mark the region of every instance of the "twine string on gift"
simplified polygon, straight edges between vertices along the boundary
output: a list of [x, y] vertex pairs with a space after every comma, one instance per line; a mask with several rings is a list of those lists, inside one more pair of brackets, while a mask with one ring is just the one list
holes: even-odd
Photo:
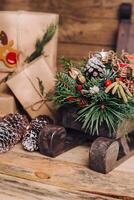
[[48, 100], [47, 99], [47, 95], [45, 96], [40, 95], [42, 99], [34, 103], [31, 108], [33, 111], [37, 111], [41, 109], [41, 107], [45, 104], [49, 110], [53, 113], [52, 109], [50, 107], [47, 102]]
[[42, 96], [41, 92], [39, 92], [37, 88], [35, 86], [33, 82], [32, 82], [30, 77], [26, 71], [28, 69], [24, 69], [24, 71], [23, 71], [30, 82], [34, 88], [36, 92], [37, 92], [41, 99], [33, 104], [34, 105], [30, 106], [33, 111], [37, 111], [41, 109], [41, 107], [45, 104], [49, 111], [53, 114], [54, 114], [54, 112], [51, 108], [47, 102], [48, 101], [47, 96], [47, 94], [43, 95]]

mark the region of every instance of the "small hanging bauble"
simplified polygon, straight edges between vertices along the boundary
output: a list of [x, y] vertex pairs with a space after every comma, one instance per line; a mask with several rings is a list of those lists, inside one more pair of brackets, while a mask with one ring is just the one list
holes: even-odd
[[105, 83], [106, 88], [107, 87], [111, 85], [112, 84], [111, 80], [106, 80]]

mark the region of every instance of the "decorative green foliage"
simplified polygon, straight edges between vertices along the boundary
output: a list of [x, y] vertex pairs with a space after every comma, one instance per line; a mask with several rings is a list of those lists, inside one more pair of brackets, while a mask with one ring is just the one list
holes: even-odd
[[30, 56], [26, 58], [25, 62], [29, 63], [31, 62], [38, 57], [43, 53], [44, 46], [51, 40], [55, 33], [57, 28], [57, 26], [53, 24], [51, 24], [48, 28], [46, 32], [44, 34], [41, 40], [39, 38], [37, 41], [35, 46], [35, 50]]
[[107, 68], [105, 71], [105, 73], [103, 73], [102, 80], [108, 80], [106, 79], [114, 80], [114, 79], [117, 75], [117, 73], [112, 71], [110, 68]]
[[45, 96], [45, 90], [42, 80], [39, 79], [39, 77], [37, 77], [38, 82], [41, 95], [44, 96]]
[[56, 105], [62, 106], [63, 105], [67, 103], [66, 101], [67, 97], [71, 96], [72, 97], [77, 97], [80, 95], [76, 94], [75, 86], [76, 82], [76, 81], [69, 76], [68, 74], [61, 72], [60, 72], [56, 74], [56, 80], [55, 93], [52, 98]]
[[[134, 89], [133, 77], [130, 73], [131, 69], [128, 74], [130, 75], [129, 80], [124, 67], [132, 67], [130, 66], [126, 66], [122, 59], [116, 60], [118, 58], [114, 57], [108, 60], [107, 63], [97, 59], [94, 55], [91, 60], [87, 60], [90, 58], [85, 58], [78, 62], [77, 63], [63, 57], [61, 60], [63, 67], [63, 72], [57, 73], [56, 78], [55, 94], [52, 96], [52, 100], [54, 101], [56, 105], [60, 107], [66, 104], [70, 105], [71, 104], [77, 104], [78, 108], [79, 108], [77, 121], [81, 123], [83, 128], [86, 133], [93, 135], [99, 135], [100, 131], [103, 126], [107, 127], [109, 136], [110, 136], [114, 133], [121, 122], [126, 119], [130, 118], [134, 118]], [[92, 72], [96, 70], [98, 66], [98, 75], [93, 77]], [[122, 85], [123, 92], [117, 89], [118, 84]], [[90, 77], [84, 74], [84, 67], [86, 67], [86, 73], [90, 73]], [[103, 66], [103, 73], [99, 74], [100, 66]], [[83, 83], [81, 80], [80, 75], [84, 76], [85, 80]], [[125, 93], [127, 100], [128, 101], [124, 101], [124, 98], [122, 98]], [[80, 103], [85, 101], [84, 108]], [[113, 85], [116, 87], [113, 89]], [[123, 77], [120, 75], [123, 74]], [[122, 73], [119, 72], [122, 71]]]
[[81, 68], [86, 65], [87, 62], [89, 58], [87, 57], [83, 57], [85, 58], [82, 58], [78, 64], [78, 67]]
[[92, 79], [87, 79], [86, 83], [83, 85], [84, 90], [85, 89], [89, 89], [89, 87], [97, 86], [100, 87], [100, 80], [99, 79], [91, 78]]
[[63, 67], [65, 72], [67, 71], [72, 67], [76, 66], [76, 62], [75, 64], [72, 60], [66, 58], [63, 56], [62, 58], [61, 56], [60, 63]]
[[123, 109], [123, 105], [116, 100], [118, 99], [113, 99], [107, 98], [109, 99], [105, 99], [102, 101], [94, 102], [92, 103], [88, 106], [82, 109], [78, 112], [79, 117], [77, 119], [78, 121], [82, 122], [83, 126], [82, 127], [84, 130], [92, 135], [96, 134], [99, 135], [99, 129], [105, 122], [109, 130], [109, 136], [113, 135], [112, 134], [116, 129], [119, 123], [122, 122], [125, 117], [126, 117]]

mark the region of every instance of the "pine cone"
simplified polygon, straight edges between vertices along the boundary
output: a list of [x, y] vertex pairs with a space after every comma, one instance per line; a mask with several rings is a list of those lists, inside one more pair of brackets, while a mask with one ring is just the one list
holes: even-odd
[[95, 77], [93, 78], [100, 76], [102, 76], [103, 72], [104, 74], [105, 67], [101, 61], [96, 57], [93, 57], [89, 59], [86, 65], [82, 70], [86, 77], [88, 78]]
[[38, 136], [41, 130], [45, 125], [49, 124], [53, 124], [53, 120], [46, 116], [47, 115], [42, 115], [40, 116], [39, 116], [32, 120], [23, 138], [22, 143], [23, 148], [28, 151], [34, 151], [38, 150]]
[[16, 144], [20, 141], [29, 123], [26, 117], [21, 115], [18, 113], [16, 114], [10, 114], [6, 116], [0, 120], [0, 153], [2, 153], [6, 152]]

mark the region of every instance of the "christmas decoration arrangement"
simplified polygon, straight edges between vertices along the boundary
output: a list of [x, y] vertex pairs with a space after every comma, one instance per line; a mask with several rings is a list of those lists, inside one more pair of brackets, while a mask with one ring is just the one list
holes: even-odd
[[46, 126], [48, 124], [53, 124], [53, 120], [45, 115], [41, 115], [39, 116], [34, 119], [32, 119], [30, 123], [28, 128], [23, 137], [22, 144], [23, 148], [28, 151], [35, 151], [39, 149], [38, 138], [40, 132], [42, 128]]
[[77, 116], [75, 120], [76, 121], [81, 124], [82, 130], [90, 135], [100, 135], [100, 131], [104, 126], [107, 131], [107, 137], [111, 137], [116, 131], [120, 124], [127, 119], [134, 119], [134, 69], [133, 56], [128, 54], [124, 52], [119, 55], [113, 51], [103, 52], [90, 53], [89, 57], [83, 59], [78, 63], [71, 61], [62, 57], [63, 71], [57, 72], [56, 77], [56, 83], [54, 95], [49, 98], [53, 100], [57, 108], [62, 108], [67, 107], [68, 109], [73, 107], [77, 107]]
[[14, 114], [10, 114], [0, 119], [0, 153], [3, 153], [8, 151], [16, 144], [21, 140], [23, 135], [26, 130], [29, 123], [26, 117], [18, 113]]

